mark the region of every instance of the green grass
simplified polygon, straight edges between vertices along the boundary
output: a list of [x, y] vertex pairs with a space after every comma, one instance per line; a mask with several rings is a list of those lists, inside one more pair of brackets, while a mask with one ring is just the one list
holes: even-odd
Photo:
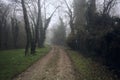
[[111, 71], [110, 73], [109, 69], [108, 71], [106, 67], [96, 62], [92, 61], [92, 59], [91, 58], [87, 58], [83, 56], [77, 52], [73, 51], [68, 51], [70, 57], [73, 63], [75, 68], [74, 67], [76, 74], [76, 80], [116, 80], [112, 73]]
[[46, 47], [48, 48], [45, 48], [37, 49], [37, 51], [36, 55], [30, 55], [25, 57], [24, 54], [24, 49], [9, 50], [4, 51], [0, 51], [0, 80], [12, 80], [12, 78], [25, 70], [36, 61], [42, 57], [51, 50], [49, 49], [51, 48]]

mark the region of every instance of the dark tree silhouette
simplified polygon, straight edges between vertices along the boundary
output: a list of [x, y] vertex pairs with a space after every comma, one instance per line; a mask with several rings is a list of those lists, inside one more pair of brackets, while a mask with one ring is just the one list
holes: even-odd
[[29, 21], [27, 13], [27, 11], [24, 0], [21, 0], [21, 2], [23, 10], [24, 18], [25, 24], [25, 28], [26, 32], [27, 40], [25, 51], [25, 56], [28, 54], [29, 48], [31, 45], [31, 33]]

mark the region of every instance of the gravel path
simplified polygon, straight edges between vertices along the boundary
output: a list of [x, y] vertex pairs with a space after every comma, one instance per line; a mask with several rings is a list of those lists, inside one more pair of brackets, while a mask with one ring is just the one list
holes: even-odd
[[29, 68], [24, 72], [19, 75], [15, 78], [12, 80], [75, 80], [74, 74], [74, 70], [72, 68], [71, 62], [67, 54], [62, 48], [56, 46], [55, 45], [52, 49], [46, 56], [39, 60], [35, 63]]

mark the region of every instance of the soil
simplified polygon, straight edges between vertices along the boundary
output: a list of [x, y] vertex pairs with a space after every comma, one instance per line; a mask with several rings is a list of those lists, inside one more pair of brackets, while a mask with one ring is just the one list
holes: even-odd
[[75, 80], [74, 71], [72, 67], [73, 67], [69, 57], [65, 51], [65, 50], [60, 47], [56, 46], [52, 47], [52, 50], [45, 56], [41, 59], [39, 60], [30, 67], [24, 72], [19, 75], [12, 80]]

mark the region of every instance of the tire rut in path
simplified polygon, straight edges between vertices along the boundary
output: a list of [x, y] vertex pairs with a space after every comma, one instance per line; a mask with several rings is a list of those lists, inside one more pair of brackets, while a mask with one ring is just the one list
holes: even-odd
[[60, 53], [59, 54], [60, 56], [57, 69], [58, 71], [57, 76], [57, 80], [75, 80], [74, 71], [72, 67], [73, 67], [69, 57], [68, 56], [66, 52], [62, 49], [60, 49]]
[[65, 51], [59, 47], [56, 46], [51, 48], [53, 49], [44, 57], [38, 61], [29, 68], [26, 71], [19, 75], [15, 78], [12, 80], [75, 80], [75, 78], [73, 74], [74, 72], [72, 68], [71, 62]]

